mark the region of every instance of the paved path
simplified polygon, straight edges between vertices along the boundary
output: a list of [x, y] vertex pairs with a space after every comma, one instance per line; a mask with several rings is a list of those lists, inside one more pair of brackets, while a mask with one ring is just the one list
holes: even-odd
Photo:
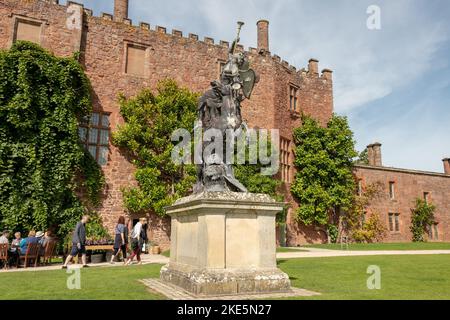
[[[15, 269], [15, 268], [7, 270], [0, 270], [0, 275], [1, 273], [16, 272], [28, 272], [43, 271], [56, 270], [61, 269], [62, 264], [58, 264], [54, 265], [34, 268], [32, 267]], [[169, 260], [167, 257], [160, 255], [155, 255], [145, 254], [141, 256], [142, 264], [165, 264], [169, 262]], [[116, 262], [115, 264], [111, 264], [106, 262], [105, 263], [93, 264], [89, 264], [89, 267], [93, 268], [104, 267], [122, 267], [124, 266], [122, 262]], [[73, 264], [68, 266], [78, 268], [82, 265]], [[136, 263], [136, 260], [133, 261]]]
[[357, 256], [367, 256], [390, 255], [427, 255], [446, 254], [450, 254], [450, 250], [368, 250], [364, 251], [340, 250], [335, 250], [315, 248], [310, 248], [300, 247], [301, 251], [293, 251], [297, 248], [292, 248], [292, 252], [277, 253], [277, 259], [309, 258], [330, 257]]

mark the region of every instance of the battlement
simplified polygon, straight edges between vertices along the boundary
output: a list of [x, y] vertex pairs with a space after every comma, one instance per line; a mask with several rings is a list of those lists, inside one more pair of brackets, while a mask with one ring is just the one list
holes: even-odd
[[[58, 0], [33, 0], [47, 2], [56, 5], [68, 7], [76, 5], [81, 7], [87, 19], [99, 19], [98, 24], [106, 21], [109, 23], [121, 24], [125, 27], [132, 28], [146, 32], [156, 32], [171, 37], [183, 39], [188, 39], [192, 41], [200, 42], [206, 45], [219, 47], [228, 49], [231, 46], [229, 41], [222, 40], [216, 41], [213, 37], [205, 36], [202, 41], [197, 34], [189, 33], [185, 36], [182, 30], [173, 29], [169, 32], [165, 26], [156, 25], [154, 26], [147, 22], [139, 22], [136, 26], [128, 16], [128, 10], [129, 0], [114, 0], [114, 14], [101, 12], [99, 16], [95, 16], [92, 9], [85, 8], [84, 5], [73, 1], [69, 1], [64, 5], [60, 5]], [[301, 77], [316, 77], [328, 80], [332, 80], [332, 71], [328, 69], [323, 69], [321, 73], [318, 72], [318, 60], [314, 59], [309, 60], [308, 69], [303, 68], [297, 71], [297, 68], [285, 60], [282, 60], [280, 56], [273, 54], [269, 51], [268, 29], [269, 23], [267, 20], [260, 20], [257, 22], [258, 34], [258, 48], [250, 47], [246, 48], [239, 43], [236, 47], [236, 51], [244, 53], [251, 56], [262, 56], [270, 58], [290, 73], [297, 74]]]

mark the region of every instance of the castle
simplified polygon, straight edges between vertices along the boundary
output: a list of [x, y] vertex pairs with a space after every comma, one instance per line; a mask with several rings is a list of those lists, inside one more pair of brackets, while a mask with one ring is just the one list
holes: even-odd
[[[102, 204], [98, 209], [106, 226], [112, 230], [119, 216], [124, 214], [121, 188], [135, 184], [134, 167], [110, 142], [110, 134], [122, 121], [116, 96], [121, 92], [131, 97], [144, 87], [155, 88], [158, 81], [165, 78], [172, 78], [181, 85], [197, 92], [203, 92], [208, 88], [211, 80], [218, 78], [221, 69], [228, 56], [229, 43], [206, 37], [200, 40], [197, 35], [176, 30], [169, 31], [164, 27], [141, 22], [136, 26], [128, 17], [129, 0], [114, 0], [114, 15], [103, 13], [99, 16], [94, 16], [92, 11], [77, 3], [69, 1], [61, 6], [57, 0], [0, 0], [0, 49], [8, 49], [15, 40], [26, 40], [35, 42], [59, 56], [70, 56], [75, 52], [80, 52], [80, 60], [92, 84], [94, 110], [89, 127], [80, 127], [80, 138], [101, 166], [105, 175], [107, 186]], [[279, 178], [283, 183], [282, 188], [290, 205], [286, 230], [277, 230], [280, 241], [292, 246], [327, 240], [324, 232], [313, 227], [306, 227], [295, 221], [294, 213], [297, 205], [288, 191], [294, 178], [292, 133], [294, 128], [301, 125], [301, 113], [309, 114], [324, 126], [333, 114], [333, 87], [332, 70], [324, 69], [319, 72], [318, 60], [310, 59], [307, 68], [298, 69], [271, 52], [269, 44], [269, 22], [261, 19], [257, 24], [257, 48], [244, 49], [240, 44], [237, 50], [246, 52], [254, 69], [260, 76], [260, 81], [256, 87], [251, 100], [243, 102], [243, 117], [251, 127], [280, 129], [281, 160]], [[409, 229], [411, 209], [416, 198], [422, 197], [436, 205], [436, 225], [430, 226], [429, 241], [450, 241], [450, 159], [444, 159], [445, 174], [383, 167], [381, 160], [381, 145], [376, 143], [369, 146], [369, 165], [355, 165], [354, 170], [360, 192], [371, 183], [380, 182], [383, 187], [383, 195], [366, 213], [377, 212], [390, 230], [384, 241], [411, 241], [411, 233]], [[150, 224], [149, 237], [165, 248], [169, 247], [170, 221], [148, 213]]]

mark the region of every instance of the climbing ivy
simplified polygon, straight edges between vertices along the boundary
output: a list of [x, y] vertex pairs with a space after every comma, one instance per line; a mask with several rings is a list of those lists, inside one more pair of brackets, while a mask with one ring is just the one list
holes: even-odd
[[435, 205], [429, 204], [423, 199], [417, 198], [415, 201], [415, 207], [411, 209], [411, 224], [410, 229], [412, 234], [412, 238], [413, 242], [424, 242], [424, 235], [431, 224], [435, 222], [434, 214], [436, 209]]
[[58, 58], [35, 44], [27, 42], [17, 42], [8, 51], [0, 51], [0, 224], [4, 227], [13, 230], [24, 231], [32, 229], [42, 230], [49, 227], [56, 227], [60, 236], [70, 231], [85, 209], [77, 194], [82, 190], [86, 190], [89, 202], [98, 203], [98, 194], [104, 182], [100, 168], [80, 143], [78, 133], [79, 119], [89, 116], [91, 111], [91, 89], [89, 81], [78, 62], [73, 58]]

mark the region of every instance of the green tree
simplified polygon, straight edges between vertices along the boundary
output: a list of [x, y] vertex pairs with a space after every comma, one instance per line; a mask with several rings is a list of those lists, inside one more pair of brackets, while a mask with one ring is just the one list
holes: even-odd
[[177, 129], [183, 128], [192, 133], [197, 113], [197, 103], [198, 95], [180, 87], [172, 79], [159, 82], [156, 94], [146, 88], [135, 97], [127, 99], [122, 95], [120, 99], [120, 112], [125, 121], [113, 135], [113, 143], [129, 153], [136, 168], [135, 177], [139, 186], [126, 188], [123, 191], [125, 205], [131, 212], [152, 211], [162, 216], [165, 214], [164, 207], [172, 204], [176, 199], [185, 196], [195, 182], [195, 167], [191, 165], [178, 165], [172, 162], [171, 155], [175, 143], [171, 141], [172, 133]]
[[369, 165], [368, 154], [368, 149], [366, 148], [361, 152], [359, 153], [357, 159], [355, 160], [355, 164], [368, 165]]
[[74, 58], [58, 58], [36, 45], [28, 42], [16, 42], [9, 51], [0, 51], [0, 222], [4, 227], [14, 230], [44, 229], [51, 226], [57, 227], [60, 235], [67, 233], [86, 210], [77, 195], [77, 191], [85, 189], [91, 202], [98, 203], [98, 193], [103, 185], [101, 170], [89, 154], [80, 143], [78, 135], [78, 120], [82, 117], [88, 117], [91, 111], [90, 83], [79, 63]]
[[302, 126], [294, 130], [295, 154], [295, 165], [298, 171], [291, 189], [292, 193], [300, 203], [297, 213], [297, 219], [306, 225], [317, 225], [322, 226], [339, 225], [341, 211], [351, 209], [355, 187], [355, 183], [352, 173], [353, 158], [357, 155], [354, 146], [353, 134], [349, 127], [346, 117], [333, 115], [326, 127], [322, 127], [316, 120], [306, 116], [302, 116]]
[[434, 215], [436, 208], [433, 204], [428, 204], [424, 199], [417, 198], [415, 202], [415, 207], [411, 209], [412, 214], [411, 217], [411, 225], [410, 229], [412, 233], [414, 242], [424, 242], [424, 235], [429, 227], [435, 222]]

